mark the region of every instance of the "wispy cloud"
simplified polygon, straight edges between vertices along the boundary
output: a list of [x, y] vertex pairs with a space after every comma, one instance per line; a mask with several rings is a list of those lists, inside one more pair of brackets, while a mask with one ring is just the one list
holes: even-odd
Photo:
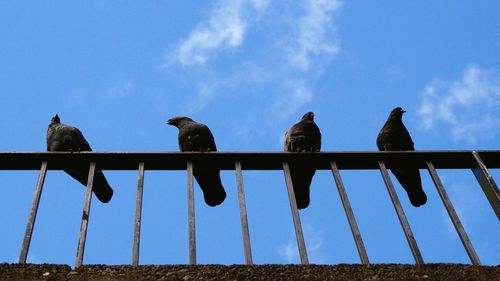
[[276, 115], [282, 119], [285, 119], [290, 116], [297, 112], [301, 107], [309, 103], [313, 100], [314, 96], [304, 81], [297, 81], [289, 82], [288, 86], [289, 90], [285, 93], [278, 97], [275, 102], [273, 111], [279, 113]]
[[286, 262], [291, 263], [297, 263], [299, 262], [298, 253], [298, 249], [296, 244], [291, 238], [290, 241], [286, 244], [282, 245], [278, 248], [278, 252], [281, 258], [285, 260]]
[[[306, 247], [308, 255], [309, 260], [311, 263], [320, 264], [325, 263], [322, 252], [323, 243], [324, 239], [321, 234], [313, 229], [309, 224], [304, 227], [304, 235], [307, 237], [306, 242]], [[282, 245], [278, 247], [278, 255], [288, 263], [300, 263], [299, 254], [297, 244], [294, 233], [290, 233], [289, 239], [287, 243]]]
[[286, 51], [288, 56], [289, 64], [302, 70], [309, 70], [314, 59], [328, 60], [334, 57], [340, 49], [335, 36], [331, 35], [336, 31], [332, 21], [334, 12], [341, 7], [341, 1], [335, 0], [307, 0], [303, 2], [305, 11], [304, 15], [298, 18], [296, 28], [293, 32], [295, 36]]
[[421, 128], [425, 130], [430, 130], [444, 127], [451, 135], [455, 142], [464, 141], [470, 143], [474, 143], [481, 138], [493, 138], [498, 131], [500, 123], [500, 74], [493, 69], [486, 69], [476, 66], [469, 66], [464, 70], [463, 75], [459, 80], [450, 82], [441, 80], [435, 80], [426, 85], [421, 95], [421, 102], [416, 115], [420, 118]]
[[261, 11], [267, 7], [268, 0], [219, 0], [210, 14], [208, 21], [203, 23], [193, 30], [190, 34], [174, 51], [170, 56], [169, 61], [175, 61], [183, 65], [205, 64], [211, 56], [220, 48], [232, 48], [240, 46], [243, 43], [248, 24], [252, 17], [252, 11]]
[[303, 107], [313, 102], [315, 95], [312, 89], [315, 80], [321, 75], [324, 68], [338, 53], [340, 48], [336, 34], [336, 28], [333, 23], [333, 19], [334, 13], [342, 6], [342, 2], [338, 0], [306, 0], [297, 2], [302, 9], [302, 13], [298, 18], [294, 18], [289, 24], [292, 36], [280, 38], [280, 45], [286, 46], [285, 51], [286, 56], [281, 81], [284, 92], [276, 97], [274, 105], [275, 111], [280, 119], [284, 120], [295, 114]]
[[[211, 102], [217, 98], [223, 97], [223, 93], [246, 94], [245, 99], [265, 99], [269, 106], [266, 110], [282, 121], [291, 117], [296, 118], [298, 112], [315, 100], [315, 83], [321, 76], [325, 68], [335, 57], [340, 49], [334, 22], [335, 12], [343, 5], [341, 0], [305, 0], [278, 2], [272, 2], [268, 0], [219, 0], [213, 8], [208, 19], [200, 24], [175, 48], [167, 55], [169, 67], [184, 66], [183, 71], [193, 70], [200, 75], [194, 82], [195, 95], [188, 106], [189, 110], [199, 111], [209, 106]], [[244, 50], [231, 57], [231, 61], [223, 65], [231, 67], [221, 68], [217, 62], [218, 54], [237, 48]], [[254, 41], [245, 40], [251, 30], [258, 31]]]

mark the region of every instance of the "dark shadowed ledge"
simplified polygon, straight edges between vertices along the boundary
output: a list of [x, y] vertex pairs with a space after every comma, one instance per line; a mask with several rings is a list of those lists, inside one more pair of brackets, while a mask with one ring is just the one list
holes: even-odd
[[253, 266], [237, 265], [228, 266], [220, 265], [199, 265], [195, 266], [181, 265], [163, 265], [159, 266], [147, 265], [135, 267], [131, 266], [85, 265], [75, 270], [66, 265], [40, 264], [0, 264], [0, 280], [24, 280], [28, 281], [35, 280], [180, 280], [184, 281], [193, 280], [486, 280], [491, 281], [500, 280], [500, 266], [479, 266], [456, 264], [429, 264], [421, 266], [397, 264], [349, 265], [345, 264], [333, 265], [257, 265]]

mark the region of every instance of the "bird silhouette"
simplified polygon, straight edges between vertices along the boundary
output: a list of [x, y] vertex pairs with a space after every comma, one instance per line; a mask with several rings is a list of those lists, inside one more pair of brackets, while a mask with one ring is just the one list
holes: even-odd
[[[62, 124], [58, 115], [52, 116], [52, 118], [47, 130], [46, 140], [47, 144], [47, 151], [68, 151], [73, 152], [88, 151], [92, 151], [90, 146], [79, 129], [68, 125]], [[113, 195], [113, 190], [110, 186], [101, 170], [96, 169], [95, 172], [92, 190], [97, 197], [101, 202], [106, 203], [110, 201]], [[73, 163], [64, 169], [64, 171], [85, 186], [87, 185], [89, 169], [88, 165], [77, 163]]]
[[[168, 120], [167, 124], [177, 127], [179, 132], [178, 135], [178, 141], [179, 147], [181, 152], [197, 151], [206, 152], [217, 151], [214, 138], [209, 128], [205, 125], [194, 121], [190, 118], [186, 117], [175, 117]], [[205, 160], [198, 160], [193, 162], [193, 173], [196, 180], [203, 192], [206, 204], [213, 207], [221, 204], [226, 199], [226, 193], [222, 184], [220, 176], [220, 169], [216, 168], [213, 164]]]
[[[414, 144], [410, 135], [402, 121], [402, 117], [405, 112], [401, 107], [396, 107], [391, 112], [386, 122], [380, 131], [377, 137], [377, 146], [380, 151], [414, 151]], [[390, 170], [394, 175], [402, 186], [406, 191], [412, 205], [418, 207], [425, 204], [428, 198], [422, 188], [420, 173], [418, 167], [413, 166], [402, 159], [403, 160], [395, 160]]]
[[[292, 126], [285, 134], [284, 152], [318, 152], [321, 148], [321, 134], [319, 128], [314, 121], [314, 112], [309, 112], [302, 116], [300, 121]], [[299, 209], [303, 209], [309, 206], [310, 200], [310, 185], [316, 170], [312, 168], [310, 164], [299, 161], [290, 161], [289, 165], [296, 202]]]

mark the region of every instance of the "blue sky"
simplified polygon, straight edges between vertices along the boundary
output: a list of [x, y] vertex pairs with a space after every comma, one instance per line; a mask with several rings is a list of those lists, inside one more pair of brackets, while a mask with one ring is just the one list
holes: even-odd
[[[273, 1], [265, 0], [219, 0], [199, 2], [148, 1], [143, 2], [63, 1], [42, 2], [8, 1], [0, 2], [0, 116], [0, 151], [45, 151], [45, 131], [52, 115], [58, 113], [63, 123], [79, 127], [95, 151], [177, 151], [177, 130], [164, 122], [172, 116], [185, 115], [210, 126], [220, 151], [281, 151], [283, 133], [307, 111], [314, 111], [323, 137], [323, 151], [375, 151], [375, 139], [391, 109], [399, 105], [408, 111], [403, 118], [418, 150], [499, 149], [500, 121], [500, 26], [498, 1], [463, 1], [371, 2], [328, 0]], [[186, 172], [146, 172], [140, 263], [145, 264], [188, 263]], [[283, 175], [281, 171], [244, 171], [254, 263], [299, 263]], [[48, 171], [28, 261], [74, 264], [85, 188], [62, 172]], [[341, 171], [371, 262], [382, 263], [414, 263], [378, 171]], [[137, 175], [136, 171], [104, 172], [116, 193], [108, 205], [93, 200], [84, 263], [130, 264]], [[310, 208], [300, 212], [311, 263], [359, 263], [355, 247], [330, 171], [318, 171], [313, 181]], [[204, 205], [199, 188], [195, 187], [199, 263], [244, 263], [234, 171], [222, 171], [222, 177], [228, 196], [223, 205], [214, 209]], [[500, 226], [470, 170], [438, 171], [483, 264], [500, 264]], [[427, 205], [413, 209], [400, 185], [395, 185], [426, 262], [470, 263], [426, 170], [421, 171], [424, 189], [429, 197]], [[0, 263], [17, 261], [38, 172], [34, 171], [1, 171], [0, 179], [3, 184], [0, 200]], [[493, 175], [500, 179], [500, 171], [492, 170]]]

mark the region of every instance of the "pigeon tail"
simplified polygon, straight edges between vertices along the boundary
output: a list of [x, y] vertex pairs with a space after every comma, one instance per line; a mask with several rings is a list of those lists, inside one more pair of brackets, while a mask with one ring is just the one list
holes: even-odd
[[411, 203], [415, 207], [419, 207], [427, 202], [427, 197], [425, 193], [422, 188], [420, 173], [418, 168], [410, 169], [412, 168], [407, 168], [401, 169], [403, 168], [396, 169], [392, 168], [391, 171], [395, 176], [401, 185], [406, 191]]
[[423, 205], [427, 202], [427, 197], [425, 193], [423, 190], [421, 192], [415, 193], [411, 193], [407, 191], [411, 204], [415, 207], [419, 207]]
[[97, 170], [95, 175], [94, 178], [93, 187], [93, 191], [97, 198], [103, 203], [108, 203], [111, 199], [113, 195], [113, 190], [110, 186], [101, 170]]
[[[113, 190], [110, 186], [101, 170], [96, 170], [95, 172], [92, 191], [96, 196], [102, 203], [108, 203], [111, 199], [113, 195]], [[88, 168], [72, 168], [63, 170], [72, 177], [81, 183], [82, 185], [87, 186], [88, 178]]]
[[220, 171], [216, 169], [211, 168], [209, 164], [194, 163], [194, 169], [193, 174], [198, 184], [204, 193], [204, 197], [206, 204], [212, 207], [219, 205], [224, 201], [226, 197], [226, 193], [221, 181], [220, 175]]
[[292, 181], [293, 188], [296, 201], [298, 209], [304, 209], [308, 207], [310, 202], [310, 187], [313, 177], [315, 173], [315, 169], [312, 169], [307, 165], [296, 163], [290, 163], [290, 170]]

